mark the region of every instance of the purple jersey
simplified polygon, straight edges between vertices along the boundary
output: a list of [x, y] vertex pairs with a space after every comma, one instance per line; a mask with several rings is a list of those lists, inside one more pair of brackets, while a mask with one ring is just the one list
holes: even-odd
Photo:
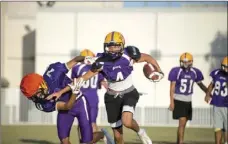
[[[51, 94], [60, 90], [64, 88], [70, 83], [71, 83], [71, 79], [66, 75], [68, 71], [66, 65], [59, 62], [49, 65], [49, 66], [43, 75], [43, 77], [45, 81], [47, 84], [48, 90], [48, 94]], [[45, 112], [50, 112], [55, 111], [55, 109], [56, 101], [51, 101], [43, 99], [43, 100], [38, 103], [35, 104], [37, 108], [38, 109]], [[71, 95], [71, 91], [66, 93], [65, 93], [60, 97], [59, 101], [68, 101]]]
[[180, 67], [176, 67], [172, 68], [169, 74], [168, 80], [172, 82], [173, 81], [177, 82], [176, 83], [175, 88], [175, 94], [187, 95], [186, 96], [193, 94], [193, 86], [194, 82], [199, 82], [203, 80], [204, 78], [202, 72], [198, 69], [193, 67], [188, 70], [188, 71]]
[[211, 104], [219, 107], [228, 107], [228, 74], [225, 73], [219, 69], [217, 69], [213, 71], [210, 74], [210, 75], [212, 78], [212, 82], [214, 86], [212, 97]]
[[[82, 86], [80, 90], [87, 99], [91, 107], [96, 106], [98, 103], [98, 95], [97, 90], [98, 90], [100, 86], [100, 82], [105, 79], [104, 78], [103, 75], [100, 73], [90, 79], [85, 82], [83, 86]], [[83, 63], [78, 63], [77, 65], [73, 67], [72, 72], [71, 78], [77, 78], [83, 75], [88, 71], [91, 69], [91, 65], [87, 65]]]
[[133, 61], [128, 54], [126, 49], [124, 49], [124, 53], [123, 54], [120, 58], [116, 60], [108, 59], [105, 55], [105, 53], [98, 53], [97, 56], [98, 58], [96, 62], [97, 63], [101, 65], [102, 65], [102, 72], [101, 72], [108, 81], [112, 81], [116, 82], [124, 80], [132, 73], [133, 69]]

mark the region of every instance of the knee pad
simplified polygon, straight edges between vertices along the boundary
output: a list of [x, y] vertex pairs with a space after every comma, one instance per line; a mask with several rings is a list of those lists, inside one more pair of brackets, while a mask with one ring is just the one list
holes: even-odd
[[122, 120], [118, 120], [117, 122], [111, 123], [110, 124], [113, 129], [117, 129], [121, 127], [122, 127]]
[[116, 127], [112, 127], [112, 129], [119, 129], [123, 127], [122, 123], [120, 126]]

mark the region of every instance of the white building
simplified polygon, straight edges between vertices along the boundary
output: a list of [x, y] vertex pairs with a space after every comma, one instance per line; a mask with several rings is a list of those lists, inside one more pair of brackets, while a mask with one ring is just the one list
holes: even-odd
[[[51, 123], [55, 123], [56, 113], [51, 114], [47, 114], [37, 111], [33, 105], [20, 95], [19, 88], [20, 81], [23, 75], [30, 72], [35, 72], [42, 74], [48, 65], [52, 62], [60, 61], [65, 62], [71, 58], [78, 51], [88, 48], [95, 52], [99, 52], [103, 50], [103, 44], [104, 36], [109, 32], [115, 30], [124, 33], [126, 44], [138, 46], [141, 52], [149, 53], [158, 51], [162, 54], [158, 61], [165, 74], [165, 78], [160, 82], [156, 84], [149, 82], [143, 75], [142, 68], [143, 64], [136, 64], [134, 74], [135, 87], [144, 94], [140, 99], [135, 115], [142, 125], [171, 125], [175, 123], [171, 119], [171, 114], [168, 110], [169, 102], [169, 87], [168, 74], [171, 68], [179, 65], [179, 57], [181, 53], [186, 52], [192, 53], [194, 57], [194, 66], [202, 70], [205, 77], [204, 83], [208, 85], [210, 81], [209, 74], [211, 69], [220, 66], [221, 57], [227, 54], [227, 43], [225, 43], [227, 35], [227, 13], [225, 8], [190, 8], [186, 7], [178, 8], [134, 8], [123, 9], [123, 2], [117, 2], [110, 3], [106, 2], [98, 2], [94, 3], [88, 2], [79, 3], [67, 2], [58, 2], [51, 8], [39, 8], [37, 4], [32, 2], [26, 3], [21, 3], [5, 2], [3, 5], [3, 11], [1, 14], [2, 37], [1, 42], [1, 73], [3, 77], [7, 78], [10, 84], [10, 88], [2, 90], [1, 110], [4, 115], [1, 120], [3, 124], [23, 122], [34, 122], [39, 123], [44, 122]], [[205, 94], [195, 85], [193, 100], [194, 114], [194, 118], [191, 124], [194, 125], [211, 126], [211, 121], [209, 105], [204, 102], [204, 98]], [[98, 121], [106, 121], [106, 117], [103, 100], [103, 96], [104, 90], [100, 90], [100, 103], [101, 109]], [[211, 55], [215, 56], [207, 59]]]

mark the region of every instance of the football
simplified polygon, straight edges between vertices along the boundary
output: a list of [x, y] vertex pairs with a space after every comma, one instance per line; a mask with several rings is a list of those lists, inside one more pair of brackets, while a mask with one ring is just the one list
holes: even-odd
[[155, 66], [151, 65], [153, 64], [146, 63], [143, 68], [143, 72], [146, 78], [150, 79], [151, 80], [155, 80], [159, 78], [158, 75], [153, 75], [154, 72], [158, 72], [158, 71]]

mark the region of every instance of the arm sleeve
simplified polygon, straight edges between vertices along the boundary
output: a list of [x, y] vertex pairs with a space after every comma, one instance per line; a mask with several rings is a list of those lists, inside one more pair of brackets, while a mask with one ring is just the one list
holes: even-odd
[[199, 69], [196, 69], [196, 72], [197, 76], [195, 80], [196, 83], [201, 81], [204, 80], [204, 77], [202, 73]]
[[77, 71], [78, 71], [78, 67], [76, 66], [72, 68], [71, 79], [76, 78], [78, 78]]
[[174, 68], [173, 67], [169, 73], [168, 80], [172, 82], [173, 81], [177, 81], [177, 70]]

